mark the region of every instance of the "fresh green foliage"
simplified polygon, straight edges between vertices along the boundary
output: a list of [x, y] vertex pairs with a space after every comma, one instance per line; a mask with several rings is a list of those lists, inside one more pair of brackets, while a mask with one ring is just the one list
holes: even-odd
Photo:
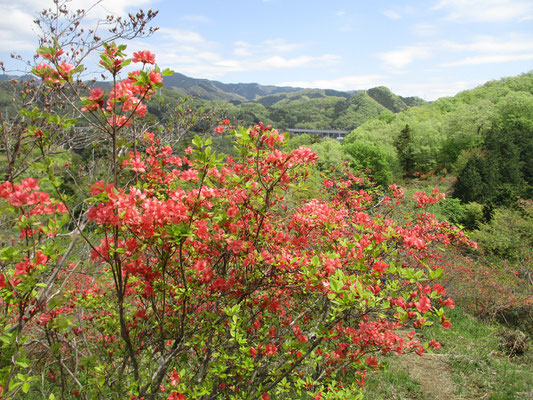
[[[532, 165], [524, 160], [531, 159], [531, 131], [533, 91], [533, 72], [521, 76], [488, 83], [475, 89], [463, 92], [452, 98], [443, 98], [431, 103], [409, 108], [399, 113], [382, 112], [378, 117], [370, 119], [354, 130], [346, 137], [343, 143], [347, 145], [360, 140], [367, 140], [384, 149], [392, 149], [396, 152], [403, 172], [410, 169], [412, 173], [423, 174], [433, 171], [462, 171], [471, 157], [484, 157], [489, 148], [493, 149], [500, 148], [496, 153], [507, 159], [507, 165], [502, 165], [502, 170], [509, 170], [512, 182], [524, 181], [531, 187]], [[508, 134], [510, 143], [509, 154], [504, 155], [502, 147]], [[491, 136], [494, 136], [495, 144], [490, 144]], [[410, 131], [404, 131], [407, 125]], [[475, 149], [487, 149], [480, 152]], [[490, 163], [499, 162], [491, 159]], [[402, 176], [395, 172], [396, 177]]]
[[[191, 78], [177, 76], [173, 77], [164, 80], [170, 84], [162, 93], [170, 103], [177, 102], [179, 97], [189, 95], [193, 100], [189, 103], [192, 109], [202, 109], [230, 119], [233, 123], [245, 126], [255, 125], [260, 121], [266, 124], [272, 124], [275, 128], [282, 129], [295, 128], [352, 130], [368, 120], [384, 113], [395, 113], [416, 105], [425, 104], [423, 100], [416, 98], [403, 98], [392, 93], [385, 87], [374, 88], [367, 91], [349, 92], [342, 92], [331, 90], [285, 88], [270, 87], [273, 94], [266, 93], [263, 97], [249, 85], [256, 84], [243, 84], [223, 86], [227, 90], [231, 90], [235, 92], [220, 94], [222, 86], [217, 82], [192, 84]], [[152, 101], [149, 105], [149, 110], [161, 119], [168, 119], [170, 110], [168, 106], [164, 106]], [[242, 91], [251, 90], [258, 95], [252, 98], [249, 92], [246, 97], [242, 97]]]
[[517, 197], [531, 198], [533, 194], [533, 124], [533, 96], [525, 93], [509, 93], [499, 106], [499, 112], [493, 122], [493, 127], [487, 133], [482, 147], [483, 153], [472, 156], [458, 176], [458, 180], [454, 192], [455, 196], [466, 202], [473, 201], [498, 205], [515, 203]]
[[392, 183], [392, 172], [391, 163], [394, 159], [392, 155], [386, 154], [385, 150], [373, 143], [362, 140], [353, 143], [344, 147], [345, 152], [353, 158], [352, 167], [357, 170], [368, 170], [368, 174], [374, 177], [377, 183], [384, 186]]

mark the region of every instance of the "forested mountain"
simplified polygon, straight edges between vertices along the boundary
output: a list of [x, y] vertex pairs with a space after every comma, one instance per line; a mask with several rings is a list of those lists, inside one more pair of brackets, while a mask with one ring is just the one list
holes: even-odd
[[[385, 111], [398, 112], [406, 109], [410, 106], [401, 97], [394, 94], [384, 87], [379, 87], [365, 91], [358, 91], [348, 96], [340, 92], [333, 92], [322, 90], [306, 90], [288, 95], [276, 95], [279, 99], [269, 107], [269, 116], [276, 126], [287, 127], [318, 129], [352, 129], [360, 125], [368, 119], [376, 117]], [[418, 104], [423, 104], [424, 100], [418, 99]], [[263, 104], [264, 98], [256, 101]]]
[[533, 72], [519, 76], [493, 81], [472, 90], [463, 91], [454, 97], [445, 98], [417, 107], [413, 107], [399, 113], [383, 112], [376, 118], [370, 119], [354, 130], [346, 137], [343, 146], [368, 146], [381, 151], [386, 162], [395, 175], [415, 176], [436, 171], [450, 171], [459, 176], [454, 195], [467, 202], [472, 201], [499, 204], [504, 204], [517, 196], [531, 197], [533, 180]]
[[[352, 130], [367, 120], [376, 117], [386, 111], [396, 113], [416, 105], [426, 104], [425, 100], [415, 97], [406, 98], [393, 94], [387, 87], [377, 87], [369, 90], [344, 92], [328, 89], [306, 89], [286, 87], [266, 86], [255, 84], [225, 84], [215, 81], [192, 79], [180, 74], [174, 74], [174, 76], [166, 77], [164, 95], [168, 100], [182, 96], [190, 96], [191, 107], [222, 113], [236, 123], [244, 125], [251, 125], [260, 121], [271, 124], [278, 129], [297, 128], [320, 129], [335, 129]], [[161, 119], [165, 111], [152, 104], [151, 111]]]
[[283, 92], [293, 92], [301, 90], [301, 88], [287, 87], [281, 87], [269, 85], [262, 85], [255, 83], [248, 83], [226, 84], [221, 82], [205, 79], [197, 79], [189, 77], [179, 73], [175, 73], [171, 76], [164, 77], [165, 87], [177, 89], [187, 95], [196, 96], [204, 100], [217, 100], [236, 101], [240, 102], [254, 100], [258, 97]]

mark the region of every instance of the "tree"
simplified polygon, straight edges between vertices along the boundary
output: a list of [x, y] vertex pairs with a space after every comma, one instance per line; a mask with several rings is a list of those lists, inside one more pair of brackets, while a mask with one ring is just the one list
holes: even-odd
[[493, 198], [493, 189], [490, 182], [493, 177], [491, 173], [489, 165], [484, 158], [475, 156], [468, 161], [463, 169], [458, 176], [454, 188], [453, 197], [458, 198], [467, 203], [472, 202], [476, 202]]
[[533, 103], [531, 95], [519, 94], [512, 94], [503, 100], [498, 114], [493, 123], [493, 127], [487, 132], [482, 148], [484, 153], [482, 157], [474, 156], [466, 163], [464, 168], [459, 174], [454, 189], [454, 195], [467, 203], [472, 201], [497, 205], [510, 205], [515, 204], [518, 197], [530, 198], [533, 192], [531, 175], [533, 151], [533, 127], [531, 121], [533, 117]]
[[350, 158], [344, 151], [342, 145], [338, 141], [328, 138], [322, 140], [315, 143], [310, 146], [313, 150], [318, 156], [316, 167], [321, 171], [327, 171], [334, 167], [339, 167], [343, 161], [349, 160]]
[[357, 169], [370, 170], [369, 174], [375, 178], [377, 183], [386, 186], [392, 183], [392, 171], [386, 156], [385, 151], [373, 144], [365, 141], [357, 141], [344, 147], [345, 152], [353, 158], [352, 168]]
[[394, 141], [394, 145], [398, 153], [398, 157], [399, 159], [405, 174], [409, 175], [413, 173], [415, 165], [412, 144], [412, 136], [410, 127], [407, 124], [403, 130], [400, 133]]

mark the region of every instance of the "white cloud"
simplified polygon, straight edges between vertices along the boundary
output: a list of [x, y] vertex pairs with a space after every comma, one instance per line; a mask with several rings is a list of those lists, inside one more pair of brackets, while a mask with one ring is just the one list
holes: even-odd
[[401, 15], [397, 12], [391, 9], [389, 10], [385, 10], [383, 13], [384, 15], [390, 19], [395, 20], [400, 19], [401, 17]]
[[469, 43], [460, 43], [449, 41], [443, 42], [444, 46], [450, 50], [459, 51], [498, 53], [508, 53], [529, 51], [533, 51], [533, 37], [520, 35], [508, 35], [505, 37], [483, 36], [476, 37]]
[[203, 46], [208, 45], [214, 45], [214, 43], [211, 44], [199, 34], [193, 31], [188, 30], [184, 30], [173, 28], [160, 28], [157, 33], [158, 36], [162, 36], [162, 40], [170, 42], [167, 47], [171, 47], [176, 45], [180, 46], [195, 45], [193, 46], [199, 45]]
[[504, 37], [483, 36], [475, 38], [472, 42], [466, 43], [461, 43], [446, 41], [442, 43], [442, 49], [449, 50], [459, 53], [468, 53], [469, 55], [460, 60], [442, 63], [441, 66], [446, 67], [500, 63], [529, 60], [533, 59], [533, 37], [522, 35], [511, 34]]
[[332, 26], [334, 26], [336, 30], [345, 34], [354, 31], [357, 25], [354, 21], [354, 16], [350, 13], [344, 10], [340, 10], [334, 13], [336, 21]]
[[414, 34], [418, 36], [428, 37], [429, 36], [433, 36], [437, 34], [438, 32], [438, 28], [434, 25], [436, 24], [423, 23], [419, 23], [412, 26], [411, 29]]
[[429, 57], [431, 53], [428, 47], [424, 45], [417, 45], [413, 46], [406, 46], [399, 49], [379, 54], [379, 58], [386, 63], [387, 66], [399, 69], [404, 67], [412, 63], [417, 59], [421, 59]]
[[400, 6], [396, 5], [391, 8], [382, 11], [383, 15], [384, 15], [390, 19], [394, 20], [398, 20], [404, 17], [409, 17], [414, 15], [418, 13], [419, 9], [409, 5], [404, 5]]
[[438, 4], [433, 8], [436, 10], [443, 10], [447, 12], [446, 19], [461, 22], [501, 22], [513, 20], [521, 21], [522, 20], [529, 20], [533, 19], [533, 2], [530, 0], [439, 0]]
[[402, 96], [416, 96], [429, 101], [433, 101], [443, 97], [453, 96], [462, 91], [473, 88], [485, 82], [481, 80], [467, 80], [449, 81], [436, 78], [438, 79], [428, 80], [416, 83], [410, 82], [402, 84], [393, 84], [390, 88], [392, 92]]
[[330, 54], [314, 55], [298, 54], [297, 50], [305, 48], [305, 44], [299, 43], [290, 43], [280, 38], [267, 40], [259, 43], [251, 43], [240, 40], [232, 44], [233, 48], [229, 50], [220, 43], [208, 40], [194, 31], [166, 28], [162, 28], [149, 40], [137, 40], [129, 44], [129, 52], [148, 48], [156, 54], [158, 64], [163, 67], [169, 67], [178, 72], [197, 78], [219, 79], [232, 72], [262, 71], [283, 69], [333, 66], [340, 62], [340, 57]]
[[332, 79], [323, 79], [303, 81], [291, 81], [279, 83], [282, 86], [291, 86], [309, 88], [334, 89], [337, 90], [357, 90], [366, 89], [380, 85], [383, 85], [385, 77], [377, 74], [373, 74], [369, 75], [348, 76]]
[[171, 28], [160, 28], [150, 40], [137, 40], [133, 41], [128, 44], [128, 49], [130, 53], [134, 51], [149, 49], [156, 55], [156, 61], [160, 66], [175, 68], [179, 72], [190, 73], [196, 69], [205, 73], [206, 70], [212, 74], [217, 67], [217, 64], [224, 60], [218, 53], [218, 46], [216, 42], [211, 42], [199, 34], [193, 31]]
[[[34, 50], [38, 44], [38, 29], [33, 22], [41, 11], [46, 8], [55, 9], [52, 0], [45, 1], [39, 0], [0, 0], [0, 15], [2, 15], [2, 24], [0, 24], [0, 51], [16, 51], [21, 52]], [[93, 7], [87, 15], [87, 20], [92, 21], [103, 18], [111, 13], [117, 15], [123, 16], [127, 14], [128, 9], [136, 10], [135, 8], [148, 5], [154, 3], [154, 0], [105, 0]], [[68, 10], [87, 9], [88, 4], [86, 0], [73, 0], [67, 3]]]
[[[111, 14], [119, 16], [123, 16], [127, 15], [128, 10], [136, 11], [136, 9], [149, 7], [153, 4], [156, 4], [156, 0], [104, 0], [90, 9], [88, 17], [92, 19], [101, 19]], [[88, 5], [92, 4], [90, 1], [88, 4], [87, 0], [72, 0], [68, 5], [69, 9], [73, 10], [82, 9], [88, 10]]]
[[496, 36], [485, 35], [474, 37], [470, 42], [458, 42], [446, 40], [427, 42], [411, 46], [407, 46], [377, 55], [393, 72], [401, 72], [401, 69], [418, 60], [433, 57], [439, 57], [438, 67], [452, 67], [481, 64], [490, 64], [529, 60], [533, 59], [533, 35], [511, 34]]
[[28, 10], [39, 10], [43, 7], [38, 0], [22, 0], [15, 2], [8, 0], [0, 0], [0, 15], [2, 15], [2, 23], [0, 26], [0, 51], [4, 51], [9, 52], [14, 51], [21, 52], [34, 50], [37, 44], [37, 38], [34, 29], [34, 24], [35, 14]]
[[213, 79], [224, 77], [227, 73], [236, 72], [261, 71], [288, 68], [302, 68], [316, 66], [317, 64], [324, 65], [328, 65], [336, 61], [336, 57], [327, 55], [316, 57], [302, 56], [291, 58], [287, 58], [279, 56], [274, 56], [258, 59], [226, 59], [215, 53], [197, 53], [195, 57], [189, 56], [163, 55], [158, 62], [162, 65], [170, 67], [179, 72], [191, 76]]
[[490, 64], [511, 62], [529, 60], [533, 60], [533, 53], [531, 54], [502, 55], [487, 55], [481, 56], [467, 57], [463, 59], [458, 61], [445, 63], [441, 64], [442, 67], [451, 67], [471, 65]]
[[36, 35], [32, 28], [33, 28], [33, 20], [32, 16], [19, 9], [5, 7], [5, 4], [0, 4], [0, 13], [3, 15], [9, 15], [0, 26], [0, 51], [4, 51], [8, 52], [15, 51], [29, 51], [34, 50], [37, 45]]
[[275, 39], [269, 39], [257, 44], [253, 44], [243, 41], [238, 41], [234, 43], [235, 47], [233, 51], [234, 55], [241, 56], [250, 56], [254, 55], [257, 56], [275, 53], [286, 53], [293, 52], [306, 46], [301, 43], [290, 43], [280, 37]]
[[302, 56], [291, 58], [284, 58], [280, 56], [272, 56], [259, 61], [255, 65], [255, 69], [259, 70], [263, 70], [277, 68], [290, 68], [310, 66], [315, 66], [320, 63], [323, 66], [329, 65], [337, 63], [339, 59], [338, 56], [325, 54], [321, 56], [314, 57], [310, 56]]

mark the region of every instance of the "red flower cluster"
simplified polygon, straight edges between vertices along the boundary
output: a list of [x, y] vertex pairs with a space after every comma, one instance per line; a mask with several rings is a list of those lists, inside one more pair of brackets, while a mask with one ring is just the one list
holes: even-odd
[[52, 201], [49, 194], [46, 192], [39, 191], [38, 181], [34, 178], [24, 178], [19, 184], [12, 184], [11, 182], [7, 181], [0, 184], [0, 198], [5, 198], [13, 207], [29, 207], [29, 215], [48, 215], [56, 213], [61, 214], [66, 212], [66, 209], [63, 203]]
[[155, 55], [153, 54], [149, 51], [145, 50], [146, 51], [134, 52], [133, 55], [133, 61], [134, 63], [138, 63], [140, 62], [144, 64], [155, 64]]
[[437, 203], [442, 200], [445, 199], [445, 194], [440, 192], [437, 188], [433, 188], [433, 196], [429, 196], [423, 191], [416, 192], [413, 196], [413, 198], [417, 201], [417, 205], [416, 206], [420, 208], [427, 206], [427, 205]]

